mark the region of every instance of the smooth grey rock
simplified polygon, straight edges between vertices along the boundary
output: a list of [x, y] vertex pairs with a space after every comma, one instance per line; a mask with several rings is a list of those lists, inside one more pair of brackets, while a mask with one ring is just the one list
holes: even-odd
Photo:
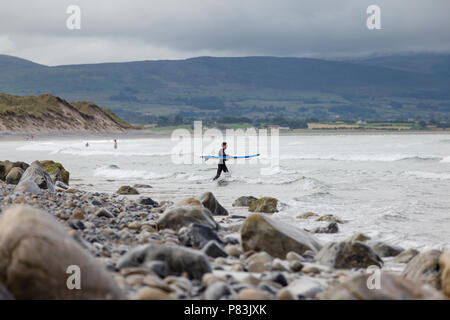
[[315, 257], [316, 261], [321, 264], [336, 268], [350, 269], [353, 268], [366, 268], [373, 265], [381, 267], [383, 263], [381, 258], [368, 246], [361, 242], [357, 241], [355, 242], [337, 242], [329, 243], [320, 250]]
[[181, 244], [185, 246], [192, 247], [198, 249], [200, 249], [207, 243], [211, 240], [214, 240], [221, 244], [224, 244], [219, 238], [215, 230], [205, 225], [193, 223], [186, 227], [181, 228], [178, 232], [178, 238]]
[[102, 209], [97, 210], [95, 214], [98, 218], [99, 217], [114, 218], [114, 215], [104, 208], [100, 208]]
[[63, 182], [58, 180], [55, 182], [55, 186], [65, 190], [70, 189], [68, 188], [70, 187]]
[[[51, 215], [43, 211], [26, 206], [15, 206], [10, 208], [0, 216], [0, 283], [4, 284], [8, 290], [17, 300], [61, 300], [92, 299], [125, 299], [125, 295], [105, 269], [90, 253], [83, 249]], [[69, 290], [66, 283], [73, 283], [69, 277], [74, 274], [76, 269], [69, 269], [70, 266], [78, 266], [81, 273], [81, 290]]]
[[55, 190], [53, 182], [51, 178], [42, 165], [38, 161], [34, 161], [25, 171], [15, 189], [15, 192], [27, 192], [40, 194], [43, 191], [38, 191], [37, 188], [41, 189], [45, 189], [53, 193]]
[[148, 206], [157, 207], [160, 205], [155, 201], [153, 200], [149, 197], [140, 196], [142, 197], [138, 198], [137, 203], [141, 205]]
[[257, 200], [257, 198], [252, 196], [241, 196], [233, 202], [232, 206], [235, 207], [247, 207], [251, 204], [250, 203]]
[[323, 292], [326, 286], [325, 280], [308, 276], [304, 276], [300, 278], [293, 281], [286, 287], [289, 292], [297, 299], [301, 299], [302, 300], [310, 298], [314, 298], [321, 292]]
[[163, 261], [150, 261], [146, 263], [146, 267], [154, 272], [161, 278], [163, 279], [169, 275], [170, 273], [168, 265]]
[[8, 184], [12, 184], [17, 185], [20, 180], [24, 172], [24, 171], [22, 168], [18, 167], [13, 167], [9, 172], [5, 179], [5, 182]]
[[103, 202], [96, 198], [94, 198], [91, 203], [93, 205], [99, 207], [103, 207]]
[[37, 194], [43, 194], [43, 190], [34, 182], [29, 180], [25, 181], [20, 182], [20, 186], [19, 183], [14, 190], [14, 192], [30, 193]]
[[219, 243], [213, 240], [211, 240], [203, 247], [202, 251], [208, 256], [213, 258], [222, 257], [227, 257], [228, 255], [219, 244]]
[[152, 188], [152, 186], [147, 184], [136, 184], [132, 186], [134, 187], [132, 188], [144, 188], [142, 189], [147, 188]]
[[236, 299], [236, 294], [232, 288], [226, 284], [222, 282], [215, 282], [208, 286], [208, 287], [205, 292], [204, 295], [205, 300], [213, 300], [232, 299]]
[[292, 226], [272, 218], [265, 214], [250, 214], [244, 222], [241, 228], [241, 242], [244, 251], [264, 251], [275, 257], [284, 259], [287, 253], [291, 251], [302, 254], [306, 251], [310, 250], [314, 252], [320, 250], [321, 246], [318, 240], [310, 233], [304, 230]]
[[210, 265], [206, 256], [201, 252], [191, 249], [175, 245], [148, 244], [134, 248], [121, 258], [118, 263], [118, 268], [121, 269], [127, 267], [146, 267], [147, 262], [158, 261], [162, 261], [166, 263], [169, 269], [169, 274], [178, 275], [186, 271], [192, 279], [200, 279], [206, 273], [212, 272]]
[[221, 216], [225, 216], [229, 214], [227, 210], [221, 205], [220, 204], [211, 192], [206, 192], [199, 197], [199, 200], [205, 208], [206, 208], [213, 214], [211, 215]]
[[84, 230], [86, 228], [82, 221], [81, 221], [77, 219], [70, 219], [68, 223], [70, 227], [74, 229], [75, 230]]
[[388, 244], [382, 241], [370, 240], [371, 241], [364, 242], [369, 246], [381, 257], [391, 257], [396, 256], [405, 250], [401, 247], [397, 246]]
[[331, 222], [325, 227], [319, 227], [313, 230], [312, 232], [315, 233], [338, 233], [339, 229], [338, 224], [335, 222]]
[[177, 231], [184, 226], [188, 226], [192, 223], [202, 224], [210, 227], [214, 229], [218, 229], [218, 225], [214, 219], [211, 213], [208, 209], [201, 206], [192, 206], [184, 205], [182, 206], [170, 207], [166, 209], [163, 215], [158, 219], [157, 224], [159, 230], [167, 228]]
[[288, 285], [289, 283], [285, 276], [280, 272], [271, 272], [267, 274], [264, 274], [261, 279], [271, 281], [279, 284], [283, 286], [283, 287]]

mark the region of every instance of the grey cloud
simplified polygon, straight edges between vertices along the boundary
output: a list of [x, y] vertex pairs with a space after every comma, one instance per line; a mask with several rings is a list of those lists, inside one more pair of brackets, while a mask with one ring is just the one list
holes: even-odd
[[[359, 55], [378, 52], [417, 51], [450, 51], [450, 23], [447, 16], [450, 8], [449, 0], [340, 0], [226, 0], [130, 0], [126, 1], [96, 0], [50, 0], [32, 1], [16, 0], [12, 3], [1, 0], [0, 21], [0, 52], [20, 56], [46, 64], [82, 63], [106, 61], [123, 61], [149, 59], [183, 58], [201, 55], [234, 56], [245, 55], [310, 56], [332, 56]], [[71, 31], [66, 29], [66, 7], [72, 4], [80, 5], [82, 12], [82, 30]], [[382, 12], [382, 30], [369, 31], [366, 27], [366, 7], [372, 4], [380, 5]]]

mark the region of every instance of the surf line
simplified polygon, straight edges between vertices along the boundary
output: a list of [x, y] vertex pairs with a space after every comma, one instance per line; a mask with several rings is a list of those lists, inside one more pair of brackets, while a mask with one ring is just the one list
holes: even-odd
[[201, 158], [206, 159], [222, 159], [220, 158], [227, 159], [234, 159], [247, 158], [251, 158], [260, 156], [260, 154], [253, 154], [253, 155], [235, 156], [222, 156], [224, 157], [209, 155], [205, 155], [201, 156]]

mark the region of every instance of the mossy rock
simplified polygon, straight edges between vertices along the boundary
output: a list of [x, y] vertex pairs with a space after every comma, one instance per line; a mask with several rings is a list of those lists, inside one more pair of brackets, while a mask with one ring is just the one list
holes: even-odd
[[24, 172], [25, 171], [21, 168], [19, 167], [15, 167], [11, 169], [5, 179], [5, 182], [9, 184], [12, 184], [17, 185], [21, 178]]
[[253, 201], [249, 204], [249, 211], [252, 212], [273, 213], [278, 212], [277, 206], [278, 202], [279, 201], [275, 198], [269, 197], [264, 197], [257, 200]]
[[0, 180], [6, 181], [5, 180], [6, 178], [9, 173], [12, 169], [16, 167], [21, 168], [24, 172], [29, 166], [27, 163], [23, 162], [12, 162], [8, 160], [4, 160], [6, 161], [0, 161]]
[[65, 169], [61, 163], [55, 162], [51, 160], [40, 161], [41, 165], [42, 164], [46, 171], [51, 177], [54, 183], [57, 181], [60, 181], [68, 185], [69, 185], [69, 183], [70, 173], [66, 170]]
[[116, 192], [117, 194], [124, 195], [136, 195], [140, 193], [134, 188], [130, 186], [121, 186]]

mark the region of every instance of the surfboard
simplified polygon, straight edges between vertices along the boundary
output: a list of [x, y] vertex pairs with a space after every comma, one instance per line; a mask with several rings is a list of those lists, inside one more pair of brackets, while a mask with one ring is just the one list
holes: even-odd
[[201, 158], [206, 159], [218, 159], [222, 158], [227, 159], [236, 159], [247, 158], [251, 158], [260, 156], [260, 154], [252, 154], [254, 155], [237, 156], [228, 156], [222, 157], [209, 155], [205, 155], [201, 156]]

